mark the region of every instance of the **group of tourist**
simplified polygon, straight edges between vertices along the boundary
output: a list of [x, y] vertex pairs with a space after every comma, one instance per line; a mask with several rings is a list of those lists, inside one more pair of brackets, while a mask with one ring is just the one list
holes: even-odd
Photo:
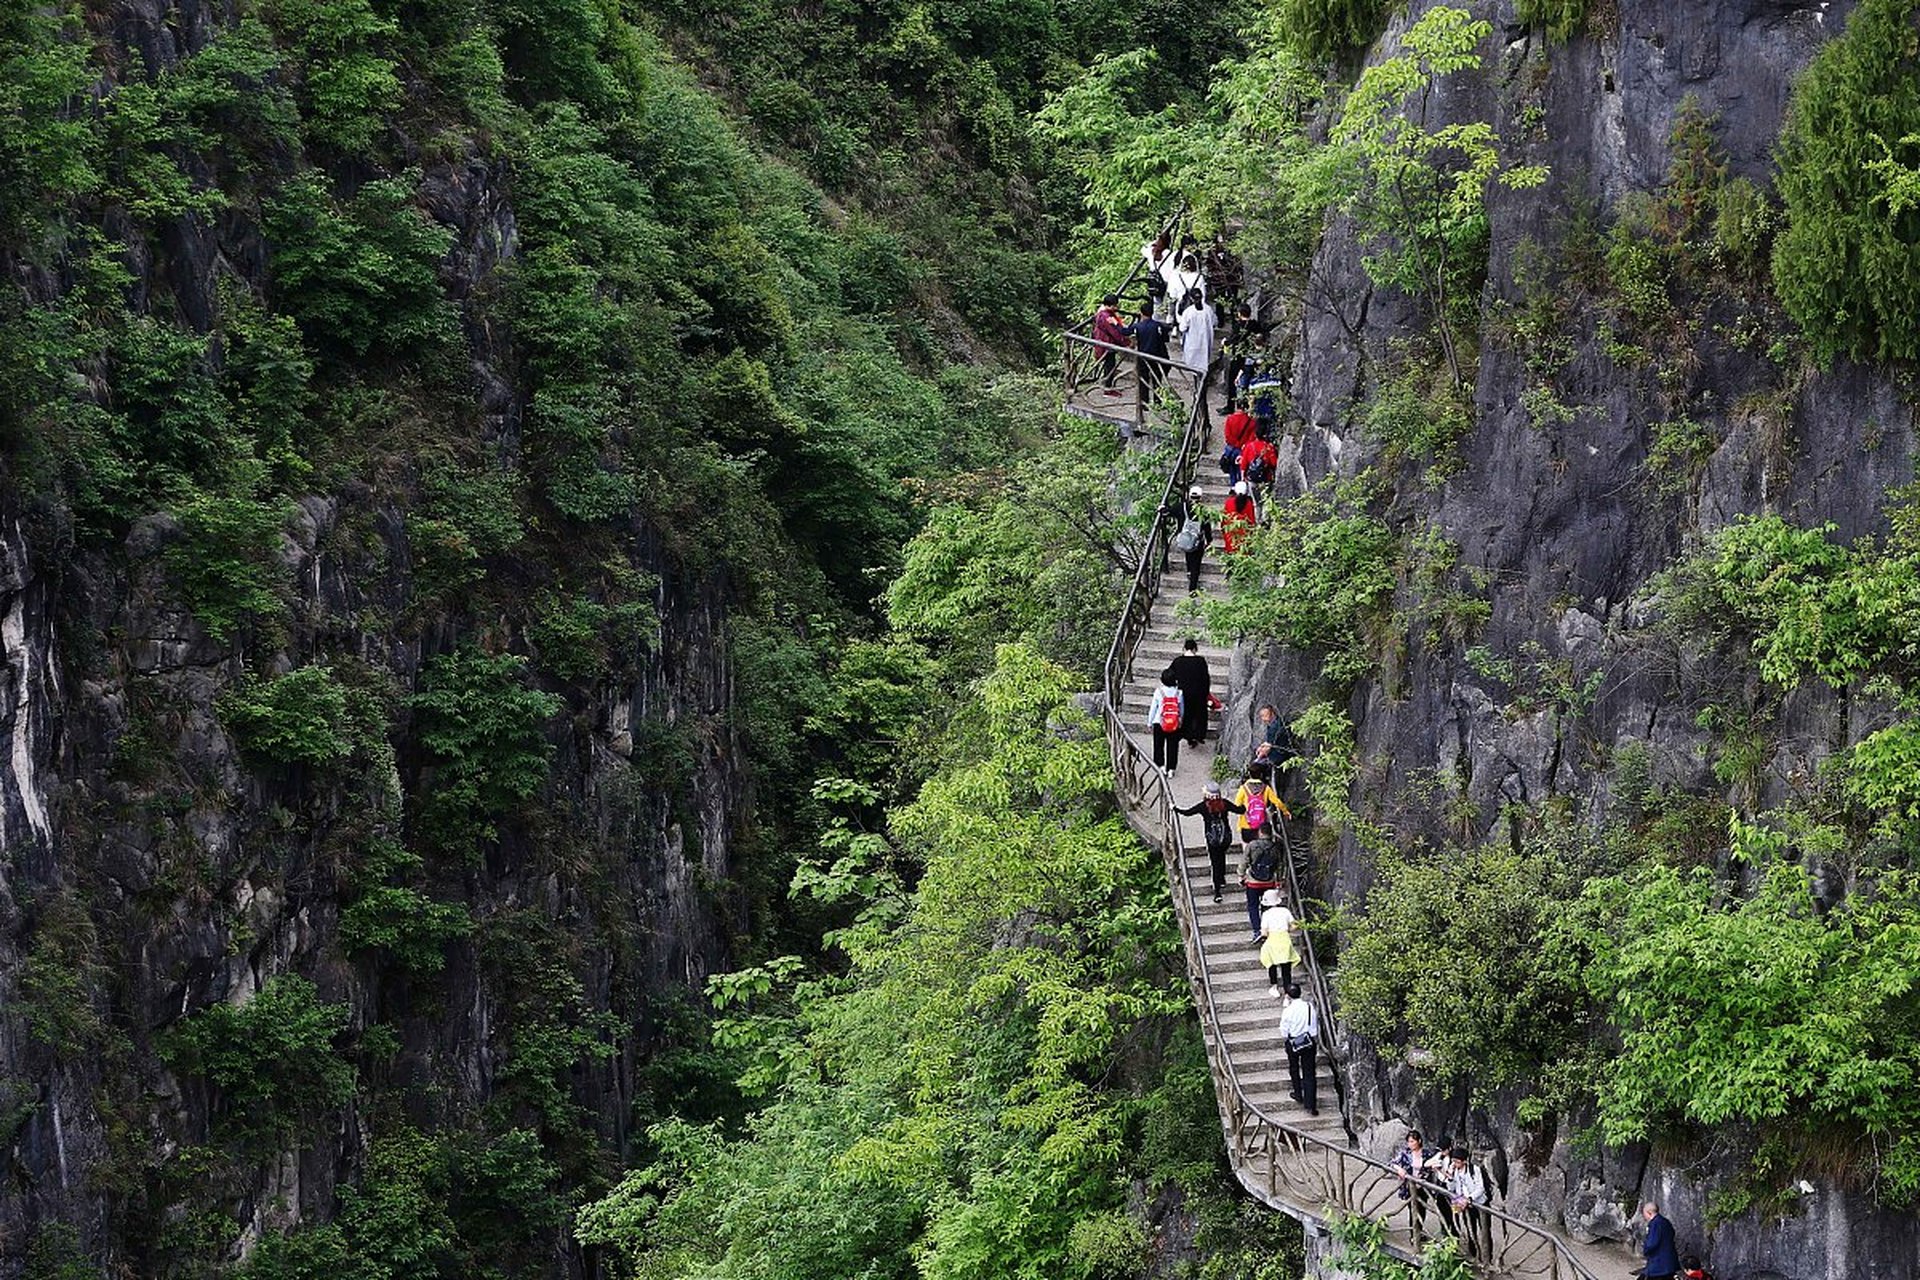
[[[1287, 846], [1279, 824], [1293, 816], [1274, 785], [1291, 756], [1289, 739], [1274, 707], [1260, 708], [1260, 733], [1244, 777], [1229, 799], [1219, 781], [1206, 782], [1202, 796], [1191, 805], [1174, 807], [1177, 814], [1200, 817], [1209, 862], [1214, 902], [1225, 899], [1228, 858], [1237, 834], [1243, 851], [1237, 875], [1245, 900], [1252, 942], [1269, 979], [1269, 994], [1282, 1001], [1280, 1028], [1289, 1069], [1290, 1095], [1311, 1115], [1318, 1115], [1317, 1076], [1318, 1011], [1304, 998], [1292, 972], [1300, 959], [1300, 922], [1290, 909], [1283, 857]], [[1164, 711], [1180, 692], [1174, 667], [1169, 667], [1156, 691], [1154, 706]], [[1158, 720], [1153, 725], [1157, 749], [1166, 730]], [[1196, 642], [1188, 641], [1185, 656], [1199, 661]], [[1204, 725], [1189, 742], [1204, 739]]]
[[[1123, 350], [1133, 350], [1139, 396], [1151, 397], [1161, 384], [1168, 365], [1178, 365], [1190, 374], [1194, 395], [1203, 392], [1214, 361], [1219, 321], [1218, 305], [1236, 300], [1243, 280], [1241, 265], [1219, 236], [1204, 252], [1189, 234], [1176, 245], [1171, 231], [1165, 231], [1141, 247], [1141, 269], [1147, 297], [1130, 312], [1124, 310], [1118, 293], [1104, 296], [1092, 319], [1092, 338], [1102, 345], [1098, 365], [1103, 393], [1121, 395], [1116, 385]], [[1252, 347], [1251, 330], [1242, 324], [1235, 327], [1226, 344], [1230, 357], [1237, 344], [1244, 354], [1235, 377]], [[1252, 313], [1243, 305], [1236, 309], [1236, 317]], [[1267, 327], [1259, 326], [1263, 342]], [[1171, 354], [1177, 341], [1179, 356]]]

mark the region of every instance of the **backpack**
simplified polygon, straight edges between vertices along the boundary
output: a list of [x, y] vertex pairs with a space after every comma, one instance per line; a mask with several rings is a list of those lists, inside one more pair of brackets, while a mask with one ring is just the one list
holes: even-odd
[[1178, 697], [1172, 693], [1160, 694], [1157, 719], [1160, 730], [1170, 733], [1175, 732], [1181, 727], [1181, 712]]
[[1219, 460], [1221, 469], [1231, 475], [1238, 467], [1239, 449], [1229, 444], [1224, 448]]
[[1173, 540], [1174, 548], [1183, 553], [1192, 553], [1200, 548], [1203, 536], [1200, 520], [1196, 518], [1189, 518], [1180, 529]]
[[1258, 841], [1249, 847], [1250, 855], [1245, 878], [1255, 883], [1264, 884], [1277, 883], [1278, 860], [1270, 841]]
[[1147, 289], [1150, 297], [1157, 299], [1165, 297], [1168, 292], [1168, 284], [1160, 269], [1156, 268], [1150, 272], [1147, 281]]
[[1268, 813], [1268, 804], [1263, 792], [1249, 795], [1246, 804], [1245, 818], [1247, 828], [1260, 831], [1266, 824]]
[[1268, 452], [1263, 450], [1246, 465], [1246, 478], [1253, 483], [1264, 483], [1272, 478], [1273, 465]]
[[1205, 842], [1211, 848], [1223, 848], [1231, 842], [1231, 835], [1226, 812], [1224, 805], [1217, 811], [1210, 806], [1203, 809], [1202, 816]]

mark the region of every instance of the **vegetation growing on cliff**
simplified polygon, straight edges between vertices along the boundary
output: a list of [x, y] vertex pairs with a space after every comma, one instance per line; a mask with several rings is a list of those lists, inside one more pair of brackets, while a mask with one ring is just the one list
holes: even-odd
[[[0, 19], [0, 431], [29, 562], [61, 599], [62, 680], [107, 694], [69, 719], [111, 748], [74, 774], [60, 855], [29, 875], [23, 1005], [38, 1072], [96, 1100], [64, 1123], [111, 1148], [93, 1172], [115, 1206], [74, 1250], [46, 1232], [43, 1254], [127, 1258], [146, 1275], [523, 1275], [551, 1266], [571, 1209], [614, 1185], [617, 1152], [666, 1161], [691, 1132], [764, 1168], [793, 1150], [751, 1145], [811, 1106], [783, 1075], [753, 1130], [729, 1085], [768, 1041], [709, 1030], [660, 973], [799, 952], [826, 1004], [774, 1012], [803, 1043], [816, 1013], [859, 1005], [846, 957], [879, 955], [893, 906], [918, 893], [942, 921], [919, 845], [874, 870], [872, 836], [930, 775], [977, 783], [941, 746], [948, 721], [980, 752], [970, 681], [1009, 638], [1086, 672], [1135, 528], [1112, 516], [1101, 472], [1113, 450], [1055, 425], [1041, 384], [1005, 373], [1039, 348], [1071, 261], [1055, 220], [1071, 204], [1032, 112], [1087, 61], [1152, 44], [1161, 62], [1145, 101], [1187, 99], [1247, 16], [1243, 6], [788, 6], [647, 4], [275, 0], [148, 28], [141, 14], [69, 4]], [[958, 1275], [981, 1250], [1109, 1262], [1138, 1247], [1125, 1180], [1180, 1171], [1226, 1237], [1203, 1072], [1166, 1016], [1164, 930], [1085, 776], [1033, 758], [1073, 794], [1062, 865], [1100, 880], [1073, 912], [1120, 904], [1119, 952], [1087, 945], [1029, 1006], [1018, 987], [1057, 958], [1041, 947], [972, 1004], [939, 1005], [895, 975], [855, 1039], [885, 1037], [896, 997], [916, 1006], [930, 1043], [981, 1052], [962, 1114], [917, 1122], [980, 1131], [979, 1175], [925, 1191], [886, 1246], [901, 1267], [935, 1223]], [[1090, 1085], [1092, 1007], [1123, 1019], [1140, 1062], [1111, 1090]], [[1037, 1188], [1057, 1199], [1024, 1236], [954, 1197], [999, 1178], [1007, 1217]], [[1179, 1144], [1141, 1098], [1162, 1054], [1178, 1062]], [[280, 1203], [281, 1150], [300, 1141], [329, 1176]], [[984, 956], [1013, 898], [946, 924]], [[152, 954], [165, 997], [121, 986], [113, 955]], [[1030, 1078], [1029, 1122], [1001, 1118], [996, 1088]], [[1114, 1004], [1081, 1005], [1073, 984], [1111, 964]], [[191, 1104], [157, 1119], [146, 1096], [164, 1074]], [[939, 863], [973, 883], [989, 843]], [[1048, 666], [1033, 708], [1061, 701]], [[965, 1044], [976, 1019], [1006, 1033]], [[259, 992], [226, 1002], [243, 972]]]
[[1920, 8], [1910, 0], [1865, 0], [1848, 16], [1844, 32], [1822, 51], [1799, 79], [1781, 141], [1779, 186], [1786, 208], [1786, 223], [1773, 252], [1773, 278], [1782, 300], [1825, 363], [1844, 353], [1860, 360], [1920, 360], [1920, 208], [1899, 198], [1901, 174], [1920, 165]]

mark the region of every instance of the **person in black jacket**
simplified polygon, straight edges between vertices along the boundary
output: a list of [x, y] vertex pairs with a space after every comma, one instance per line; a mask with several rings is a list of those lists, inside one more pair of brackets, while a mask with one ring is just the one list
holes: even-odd
[[1168, 355], [1168, 339], [1174, 327], [1171, 323], [1155, 319], [1151, 305], [1139, 307], [1137, 320], [1126, 331], [1134, 340], [1136, 350], [1140, 357], [1158, 357], [1137, 359], [1139, 392], [1142, 397], [1151, 396], [1160, 384]]
[[1178, 686], [1183, 693], [1186, 709], [1182, 724], [1182, 734], [1189, 745], [1197, 745], [1205, 739], [1207, 731], [1210, 690], [1210, 672], [1206, 660], [1198, 654], [1198, 641], [1190, 638], [1185, 641], [1182, 654], [1170, 664], [1166, 674], [1170, 682]]
[[1187, 807], [1176, 807], [1175, 812], [1182, 815], [1201, 815], [1213, 882], [1213, 901], [1217, 903], [1223, 900], [1227, 856], [1232, 842], [1232, 826], [1228, 814], [1244, 814], [1244, 808], [1224, 798], [1220, 784], [1216, 781], [1208, 781], [1202, 799]]

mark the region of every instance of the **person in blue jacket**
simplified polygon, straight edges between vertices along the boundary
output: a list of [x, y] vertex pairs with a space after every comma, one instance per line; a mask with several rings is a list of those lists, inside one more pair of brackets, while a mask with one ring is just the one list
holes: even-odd
[[1646, 1233], [1641, 1248], [1645, 1259], [1644, 1280], [1672, 1280], [1679, 1269], [1679, 1264], [1672, 1223], [1659, 1212], [1657, 1204], [1648, 1201], [1642, 1209], [1647, 1225]]

